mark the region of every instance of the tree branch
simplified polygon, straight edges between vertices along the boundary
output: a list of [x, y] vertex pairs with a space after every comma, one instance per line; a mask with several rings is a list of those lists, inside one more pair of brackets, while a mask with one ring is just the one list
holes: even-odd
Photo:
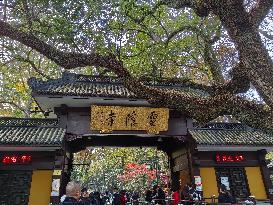
[[169, 7], [178, 9], [186, 7], [193, 8], [195, 7], [195, 1], [193, 0], [163, 0], [162, 2], [168, 6]]
[[146, 11], [142, 17], [138, 18], [136, 18], [131, 15], [130, 15], [128, 11], [126, 13], [127, 16], [132, 19], [135, 23], [140, 24], [144, 21], [147, 16], [152, 15], [156, 12], [158, 8], [164, 4], [163, 2], [159, 1], [153, 8], [148, 11]]
[[27, 0], [23, 0], [22, 2], [24, 11], [25, 13], [28, 24], [29, 30], [32, 31], [32, 21], [33, 23], [32, 17], [30, 13], [29, 6], [28, 7], [28, 2]]
[[224, 83], [224, 79], [221, 68], [217, 60], [212, 47], [212, 44], [204, 39], [205, 40], [204, 53], [204, 59], [205, 63], [209, 66], [214, 80], [218, 83]]
[[[265, 110], [263, 106], [254, 103], [234, 95], [231, 92], [222, 94], [222, 93], [207, 97], [197, 97], [189, 95], [189, 93], [176, 91], [167, 91], [162, 89], [158, 89], [146, 86], [136, 79], [132, 77], [128, 71], [123, 67], [122, 62], [118, 61], [115, 56], [111, 55], [105, 56], [96, 53], [84, 54], [60, 51], [56, 49], [52, 46], [32, 35], [18, 30], [3, 21], [0, 21], [0, 36], [5, 36], [17, 41], [36, 50], [53, 61], [57, 64], [67, 69], [86, 66], [97, 66], [106, 68], [113, 71], [116, 74], [124, 79], [125, 86], [139, 96], [149, 100], [150, 102], [167, 107], [178, 109], [187, 115], [196, 119], [202, 122], [206, 122], [223, 114], [228, 113], [247, 123], [253, 123], [250, 125], [261, 128], [272, 128], [272, 112]], [[250, 62], [246, 61], [242, 64], [248, 68], [252, 65], [258, 66]], [[224, 21], [228, 21], [226, 25], [233, 21], [225, 17]], [[248, 54], [252, 50], [248, 47]], [[236, 32], [243, 32], [240, 30], [236, 30]], [[237, 43], [241, 40], [235, 39]], [[236, 17], [235, 21], [240, 21]], [[253, 53], [251, 57], [255, 58]]]
[[168, 31], [167, 30], [163, 24], [160, 18], [159, 20], [155, 15], [152, 15], [152, 16], [158, 23], [163, 30], [166, 36], [168, 35]]
[[[118, 76], [133, 79], [128, 72], [122, 65], [121, 62], [117, 61], [113, 56], [104, 56], [97, 54], [88, 54], [68, 53], [60, 51], [47, 44], [34, 36], [17, 30], [13, 28], [9, 25], [5, 23], [0, 21], [0, 25], [2, 28], [0, 31], [0, 35], [9, 37], [22, 43], [27, 46], [31, 47], [55, 62], [57, 64], [67, 69], [72, 68], [85, 66], [90, 65], [101, 66], [113, 70]], [[137, 93], [143, 93], [141, 90], [131, 89]], [[162, 97], [162, 92], [161, 95]]]
[[29, 114], [24, 110], [26, 109], [24, 109], [20, 106], [14, 102], [10, 101], [2, 100], [1, 102], [0, 100], [0, 104], [7, 104], [11, 105], [11, 106], [16, 108], [22, 111], [22, 113], [23, 111], [25, 115]]
[[248, 124], [258, 128], [265, 129], [272, 129], [273, 115], [271, 110], [266, 110], [264, 106], [255, 103], [234, 95], [230, 93], [217, 95], [208, 97], [194, 96], [186, 92], [182, 91], [173, 91], [175, 90], [168, 91], [161, 89], [150, 87], [140, 83], [138, 80], [128, 77], [124, 82], [126, 87], [133, 92], [144, 98], [149, 99], [149, 102], [158, 106], [162, 106], [172, 108], [179, 110], [186, 115], [190, 116], [195, 119], [201, 122], [207, 122], [219, 116], [227, 113], [232, 115]]
[[97, 53], [85, 54], [61, 51], [56, 49], [52, 46], [39, 39], [33, 35], [25, 32], [20, 31], [7, 23], [0, 21], [0, 36], [5, 36], [17, 41], [37, 51], [48, 58], [54, 62], [58, 65], [66, 69], [71, 69], [79, 67], [91, 66], [95, 66], [108, 68], [113, 70], [117, 75], [121, 76], [125, 76], [129, 74], [127, 70], [122, 67], [122, 62], [118, 61], [115, 56], [112, 55], [104, 56]]
[[237, 65], [232, 68], [231, 73], [232, 78], [229, 81], [222, 84], [220, 84], [212, 85], [210, 89], [210, 94], [213, 96], [229, 94], [235, 95], [239, 93], [243, 93], [247, 92], [250, 88], [250, 81], [245, 71], [246, 70], [242, 63], [238, 63]]
[[[250, 81], [248, 77], [245, 73], [245, 69], [241, 63], [238, 63], [237, 65], [232, 68], [232, 73], [231, 71], [232, 78], [230, 81], [223, 83], [215, 83], [212, 85], [208, 85], [197, 83], [188, 78], [165, 78], [157, 80], [162, 84], [175, 85], [177, 85], [183, 87], [187, 87], [204, 91], [208, 93], [212, 96], [231, 94], [235, 95], [239, 93], [243, 93], [249, 90], [250, 86]], [[149, 77], [145, 76], [138, 78], [142, 82], [150, 82], [151, 80]]]
[[35, 71], [43, 77], [47, 79], [51, 79], [50, 76], [47, 75], [40, 70], [35, 64], [35, 63], [28, 58], [23, 58], [22, 56], [18, 56], [14, 58], [17, 59], [19, 61], [28, 63], [33, 69]]
[[243, 5], [243, 1], [230, 0], [228, 1], [223, 1], [219, 6], [214, 8], [214, 13], [219, 16], [222, 23], [226, 29], [230, 37], [235, 44], [238, 51], [240, 57], [240, 61], [247, 71], [246, 74], [257, 91], [269, 107], [273, 108], [273, 79], [272, 75], [273, 67], [273, 63], [260, 37], [259, 32], [257, 27], [253, 26], [253, 22], [250, 22], [249, 15], [245, 10]]
[[199, 36], [203, 39], [204, 43], [204, 62], [209, 66], [214, 80], [219, 83], [224, 83], [224, 79], [221, 70], [221, 68], [217, 60], [213, 51], [212, 45], [220, 38], [218, 34], [211, 39], [209, 36], [202, 32], [199, 28], [188, 25], [184, 25], [186, 26], [182, 26], [168, 35], [167, 39], [165, 42], [166, 46], [168, 45], [172, 38], [173, 38], [180, 33], [185, 31], [189, 31], [193, 32], [198, 36]]
[[[127, 28], [125, 29], [128, 31], [135, 31], [139, 33], [142, 33], [150, 37], [151, 40], [155, 42], [157, 41], [156, 38], [157, 37], [152, 34], [154, 33], [151, 33], [149, 29], [146, 25], [139, 23], [138, 25], [142, 27], [143, 27], [143, 29]], [[114, 29], [118, 29], [120, 28], [116, 28], [112, 27]]]
[[188, 25], [184, 25], [182, 26], [176, 30], [169, 34], [165, 42], [166, 45], [168, 45], [171, 40], [177, 35], [182, 32], [186, 31], [190, 31], [200, 35], [203, 37], [203, 35], [201, 31], [196, 27], [195, 27]]
[[[60, 51], [52, 47], [51, 45], [47, 44], [36, 37], [30, 34], [25, 33], [13, 28], [8, 24], [4, 22], [0, 21], [0, 27], [2, 28], [0, 31], [0, 35], [9, 37], [22, 43], [27, 46], [31, 47], [47, 57], [53, 61], [57, 64], [67, 69], [86, 66], [98, 66], [106, 68], [111, 70], [119, 76], [122, 77], [126, 76], [130, 76], [129, 72], [124, 68], [121, 62], [117, 60], [114, 56], [103, 56], [95, 53], [91, 54], [68, 53], [66, 52]], [[230, 84], [228, 84], [217, 88], [217, 90], [223, 90], [227, 87], [231, 88]], [[210, 88], [206, 88], [206, 90], [210, 90]], [[211, 90], [215, 90], [212, 87]], [[175, 35], [174, 33], [170, 36]]]
[[273, 35], [270, 34], [260, 29], [259, 31], [262, 35], [271, 40], [273, 40]]
[[166, 6], [178, 9], [184, 8], [186, 7], [194, 9], [197, 15], [201, 17], [203, 17], [208, 16], [209, 12], [211, 9], [211, 3], [206, 2], [208, 1], [192, 0], [162, 0], [163, 4], [168, 5]]
[[250, 16], [250, 20], [257, 28], [263, 20], [264, 20], [268, 13], [269, 13], [270, 9], [272, 9], [273, 5], [273, 0], [258, 0], [258, 1], [254, 8], [249, 12]]

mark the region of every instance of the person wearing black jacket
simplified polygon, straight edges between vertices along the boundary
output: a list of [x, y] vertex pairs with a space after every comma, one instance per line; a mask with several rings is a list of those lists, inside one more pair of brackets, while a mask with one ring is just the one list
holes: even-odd
[[113, 196], [112, 205], [121, 205], [121, 197], [119, 193], [117, 188], [114, 188], [114, 192]]
[[165, 205], [165, 197], [166, 199], [165, 193], [162, 188], [157, 185], [156, 184], [153, 188], [153, 199], [155, 200], [155, 204]]
[[157, 194], [158, 192], [158, 204], [165, 205], [166, 204], [165, 201], [165, 197], [166, 199], [165, 193], [161, 187], [159, 187], [158, 190]]
[[220, 192], [218, 198], [218, 203], [234, 203], [233, 197], [231, 195], [227, 190], [226, 186], [223, 184], [221, 184], [220, 187]]
[[150, 189], [149, 187], [148, 187], [145, 193], [145, 201], [151, 203], [153, 198], [151, 197], [153, 197], [153, 193]]

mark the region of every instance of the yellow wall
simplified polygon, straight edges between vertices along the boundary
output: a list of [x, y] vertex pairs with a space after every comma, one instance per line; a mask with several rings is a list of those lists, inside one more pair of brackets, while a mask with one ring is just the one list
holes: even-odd
[[218, 197], [218, 190], [217, 183], [216, 179], [215, 170], [213, 167], [209, 167], [207, 168], [200, 168], [200, 172], [202, 184], [203, 190], [203, 196], [206, 198], [211, 198], [212, 195], [216, 195], [214, 196]]
[[263, 182], [261, 173], [260, 168], [261, 167], [245, 167], [245, 169], [248, 181], [250, 191], [251, 195], [254, 195], [256, 199], [267, 199], [267, 196], [265, 191], [265, 187]]
[[29, 201], [28, 205], [48, 205], [50, 202], [51, 185], [52, 181], [52, 177], [53, 171], [51, 170], [35, 170], [37, 171], [33, 171], [31, 186], [30, 193]]

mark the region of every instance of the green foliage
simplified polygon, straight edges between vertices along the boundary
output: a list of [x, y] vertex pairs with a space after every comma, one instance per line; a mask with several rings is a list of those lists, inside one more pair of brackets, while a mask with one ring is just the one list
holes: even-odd
[[[258, 42], [251, 43], [251, 35], [243, 40], [236, 40], [237, 30], [245, 30], [244, 24], [239, 21], [252, 15], [244, 15], [244, 9], [249, 10], [252, 4], [237, 5], [243, 4], [240, 0], [233, 5], [225, 4], [221, 6], [215, 2], [193, 1], [190, 9], [188, 4], [182, 1], [167, 1], [168, 7], [159, 0], [146, 1], [126, 0], [89, 0], [85, 1], [59, 0], [33, 0], [29, 1], [13, 0], [8, 3], [5, 21], [13, 27], [42, 40], [60, 51], [87, 54], [93, 53], [104, 54], [117, 58], [133, 77], [147, 77], [157, 79], [164, 77], [179, 77], [189, 79], [194, 83], [200, 83], [204, 85], [212, 85], [213, 92], [217, 90], [216, 96], [223, 93], [218, 88], [224, 85], [224, 91], [230, 93], [230, 88], [226, 89], [225, 82], [235, 84], [236, 89], [232, 87], [232, 98], [236, 100], [237, 104], [225, 100], [226, 106], [215, 104], [211, 105], [217, 107], [200, 114], [197, 107], [206, 105], [193, 99], [190, 104], [186, 98], [173, 103], [165, 101], [161, 103], [165, 106], [179, 109], [193, 118], [205, 122], [225, 113], [234, 115], [244, 122], [261, 127], [271, 127], [271, 121], [265, 125], [249, 118], [257, 118], [257, 112], [250, 113], [253, 117], [249, 117], [249, 110], [237, 97], [237, 93], [249, 89], [250, 81], [265, 101], [272, 101], [270, 92], [266, 89], [271, 89], [270, 68], [266, 69], [269, 73], [263, 76], [259, 69], [272, 66], [272, 62], [259, 39], [258, 28], [250, 31]], [[17, 43], [11, 44], [5, 37], [1, 37], [3, 51], [10, 56], [1, 58], [1, 64], [14, 59], [8, 66], [17, 68], [19, 64], [23, 70], [30, 66], [30, 62], [22, 61], [21, 56], [25, 57], [25, 50], [28, 54], [27, 60], [36, 63], [41, 72], [29, 72], [28, 76], [38, 76], [56, 78], [62, 69], [40, 55]], [[240, 63], [253, 73], [243, 78], [242, 82], [226, 81], [231, 79], [229, 72], [235, 66], [242, 57], [246, 58]], [[91, 66], [80, 70], [76, 69], [72, 71], [91, 74], [104, 74], [105, 68]], [[264, 36], [270, 39], [272, 19], [272, 11], [263, 22], [260, 29], [270, 31]], [[247, 55], [243, 54], [244, 45], [260, 46], [249, 50]], [[252, 52], [258, 49], [265, 55], [254, 55], [250, 58]], [[181, 9], [171, 9], [176, 3], [181, 4]], [[209, 15], [196, 15], [195, 10], [199, 14], [206, 13], [206, 9], [210, 10]], [[233, 18], [236, 10], [241, 19], [237, 17], [230, 21], [225, 21]], [[266, 46], [271, 49], [271, 44], [264, 40]], [[174, 98], [181, 98], [184, 96], [175, 94]], [[267, 65], [256, 66], [263, 62], [267, 62]], [[241, 77], [245, 75], [244, 71], [239, 71]], [[80, 59], [75, 65], [82, 66]], [[10, 87], [3, 87], [9, 93]], [[185, 105], [181, 105], [181, 101], [187, 101]], [[226, 31], [221, 25], [225, 22]], [[114, 75], [111, 71], [105, 75]], [[265, 78], [268, 85], [262, 83]], [[113, 68], [109, 64], [107, 70]], [[93, 62], [89, 65], [99, 65]], [[26, 105], [32, 104], [25, 101]], [[242, 111], [237, 111], [239, 106]], [[253, 59], [251, 63], [246, 61]], [[24, 115], [30, 115], [26, 111]], [[23, 101], [27, 100], [20, 96]], [[233, 11], [227, 10], [231, 7]], [[254, 79], [261, 76], [261, 79]], [[241, 49], [241, 54], [237, 53]], [[54, 59], [59, 59], [56, 55]], [[269, 105], [273, 103], [265, 102]], [[61, 65], [65, 65], [57, 61]]]
[[2, 90], [0, 94], [0, 101], [3, 108], [0, 111], [0, 116], [25, 117], [43, 117], [42, 113], [31, 113], [31, 111], [34, 111], [37, 104], [31, 96], [31, 92], [28, 86], [27, 82], [30, 77], [44, 78], [50, 78], [59, 77], [60, 73], [55, 64], [47, 60], [42, 58], [38, 53], [31, 50], [17, 43], [6, 41], [5, 44], [5, 49], [6, 53], [5, 58], [8, 59], [0, 63], [0, 68], [1, 72], [0, 77], [1, 80], [0, 85]]
[[152, 173], [148, 171], [147, 169], [145, 173], [141, 172], [130, 179], [124, 180], [133, 170], [128, 169], [128, 165], [134, 163], [140, 166], [147, 165], [149, 164], [153, 166], [151, 169], [153, 174], [157, 165], [158, 169], [158, 173], [159, 183], [165, 183], [160, 176], [169, 176], [168, 167], [168, 160], [166, 154], [153, 148], [117, 148], [119, 149], [111, 148], [94, 148], [96, 149], [87, 150], [74, 154], [74, 164], [87, 164], [85, 165], [77, 165], [73, 166], [72, 177], [73, 179], [82, 181], [86, 185], [90, 188], [101, 190], [111, 189], [115, 186], [129, 190], [143, 190], [144, 187], [151, 185], [151, 181], [148, 180], [148, 175]]
[[[34, 0], [27, 2], [15, 0], [12, 8], [7, 9], [8, 21], [24, 32], [28, 32], [63, 51], [70, 51], [83, 53], [96, 52], [103, 54], [112, 53], [122, 60], [127, 69], [136, 76], [143, 76], [155, 78], [181, 76], [199, 81], [212, 81], [210, 67], [205, 61], [203, 55], [205, 41], [222, 32], [219, 20], [212, 16], [201, 18], [194, 14], [191, 9], [174, 10], [162, 5], [157, 1], [114, 0], [102, 1], [96, 1], [90, 0], [86, 1], [54, 0], [47, 1], [43, 0]], [[36, 52], [20, 44], [2, 38], [3, 50], [6, 54], [5, 58], [1, 58], [1, 72], [4, 80], [1, 87], [4, 89], [3, 96], [9, 93], [9, 101], [21, 106], [8, 106], [8, 115], [15, 116], [29, 116], [33, 104], [27, 84], [27, 79], [31, 77], [46, 78], [55, 78], [59, 76], [62, 70], [53, 63]], [[88, 74], [99, 74], [103, 72], [103, 68], [95, 67], [78, 68], [70, 72]], [[18, 84], [22, 87], [18, 90]], [[108, 75], [112, 75], [111, 71]]]
[[269, 152], [267, 153], [265, 158], [267, 159], [265, 160], [273, 161], [273, 152]]
[[[208, 75], [209, 70], [199, 69], [205, 63], [202, 54], [204, 47], [204, 40], [208, 40], [221, 31], [220, 23], [215, 17], [211, 16], [204, 19], [197, 16], [189, 9], [178, 11], [159, 4], [161, 2], [147, 1], [137, 1], [131, 0], [109, 1], [54, 1], [32, 0], [28, 5], [30, 12], [28, 15], [21, 1], [18, 1], [14, 13], [21, 23], [21, 28], [28, 31], [63, 50], [67, 51], [84, 52], [90, 52], [94, 51], [105, 54], [110, 52], [118, 56], [125, 64], [129, 70], [137, 75], [158, 75], [168, 77], [181, 74], [186, 75], [192, 75], [188, 71], [194, 69], [204, 76]], [[186, 65], [184, 69], [181, 69], [181, 65]], [[32, 22], [29, 26], [30, 16]]]

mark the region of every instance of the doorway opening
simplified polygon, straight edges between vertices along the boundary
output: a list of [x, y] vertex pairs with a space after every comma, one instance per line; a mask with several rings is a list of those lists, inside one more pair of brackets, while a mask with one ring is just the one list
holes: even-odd
[[120, 190], [126, 190], [132, 192], [137, 192], [141, 195], [144, 194], [147, 187], [151, 187], [155, 185], [159, 185], [163, 188], [168, 189], [170, 186], [170, 179], [171, 175], [170, 170], [168, 155], [164, 152], [151, 147], [128, 147], [124, 148], [102, 147], [87, 147], [89, 148], [73, 154], [73, 160], [71, 174], [71, 180], [74, 180], [82, 182], [83, 186], [87, 188], [90, 192], [99, 191], [97, 192], [113, 191], [116, 187]]

